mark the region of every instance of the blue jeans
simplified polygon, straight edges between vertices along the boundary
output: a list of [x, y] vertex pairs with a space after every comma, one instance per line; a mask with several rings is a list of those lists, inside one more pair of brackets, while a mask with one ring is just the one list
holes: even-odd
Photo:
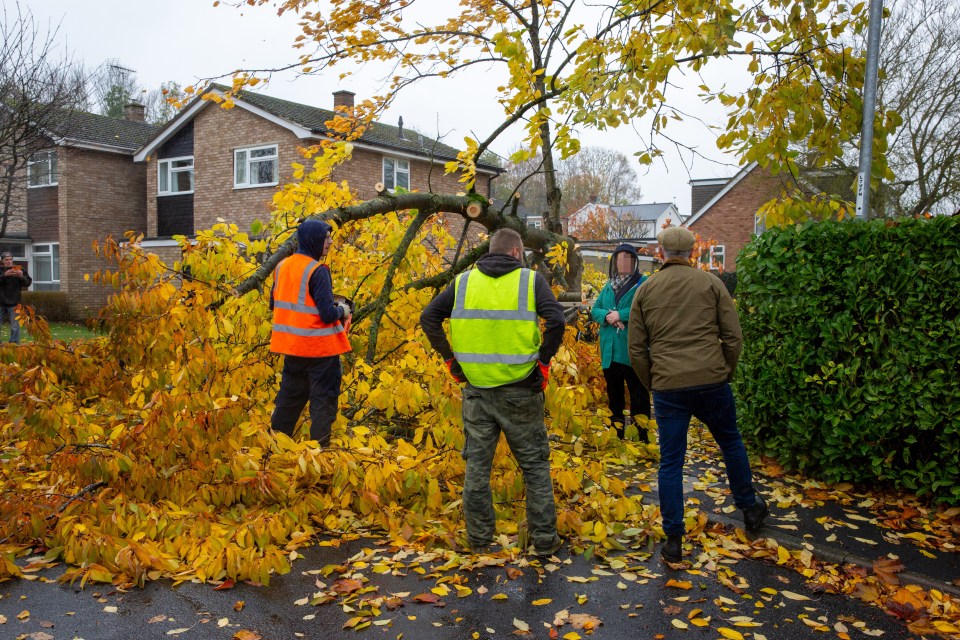
[[465, 443], [462, 455], [466, 462], [463, 496], [463, 504], [469, 545], [476, 551], [494, 542], [495, 518], [490, 479], [495, 451], [502, 431], [523, 475], [526, 492], [526, 514], [530, 540], [536, 549], [551, 549], [557, 542], [556, 511], [550, 469], [550, 449], [544, 419], [544, 396], [541, 391], [519, 386], [492, 388], [479, 388], [468, 384], [464, 387], [462, 412], [465, 434]]
[[704, 423], [721, 449], [730, 487], [736, 506], [742, 509], [753, 506], [757, 501], [752, 482], [752, 473], [744, 444], [737, 426], [735, 402], [730, 385], [725, 382], [718, 385], [683, 390], [653, 391], [654, 410], [659, 434], [661, 457], [658, 476], [660, 504], [664, 533], [668, 535], [681, 535], [685, 534], [683, 487], [682, 481], [689, 423], [692, 415]]
[[315, 358], [285, 355], [280, 388], [277, 395], [271, 422], [272, 429], [292, 437], [303, 408], [309, 400], [311, 421], [310, 439], [316, 440], [323, 447], [329, 446], [332, 425], [337, 415], [342, 373], [340, 356], [319, 357]]
[[16, 311], [16, 306], [3, 306], [3, 316], [2, 321], [6, 323], [9, 319], [10, 329], [10, 334], [9, 343], [19, 343], [20, 337], [20, 327]]

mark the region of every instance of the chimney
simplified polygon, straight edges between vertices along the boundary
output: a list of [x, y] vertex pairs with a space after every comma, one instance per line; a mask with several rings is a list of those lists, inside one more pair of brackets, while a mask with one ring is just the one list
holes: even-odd
[[133, 102], [132, 103], [126, 104], [123, 109], [123, 116], [125, 120], [143, 122], [145, 121], [145, 105]]
[[355, 93], [347, 90], [341, 90], [333, 92], [334, 100], [334, 107], [335, 111], [338, 107], [353, 108], [354, 106], [354, 99]]
[[404, 140], [403, 125], [403, 120], [402, 116], [400, 116], [398, 122], [398, 128], [399, 132], [398, 137], [400, 140]]

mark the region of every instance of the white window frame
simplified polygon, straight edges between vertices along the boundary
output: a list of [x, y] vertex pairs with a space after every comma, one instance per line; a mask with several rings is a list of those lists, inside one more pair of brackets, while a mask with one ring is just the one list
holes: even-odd
[[[267, 144], [238, 148], [234, 150], [234, 189], [241, 189], [267, 187], [275, 186], [279, 184], [279, 163], [278, 144]], [[250, 177], [254, 174], [250, 167], [254, 164], [272, 160], [274, 163], [274, 181], [267, 183], [250, 183]], [[262, 156], [255, 158], [251, 157], [252, 152], [261, 150], [273, 150], [272, 156]], [[237, 169], [241, 162], [244, 168], [244, 182], [237, 181]], [[245, 154], [243, 161], [239, 158], [240, 154]]]
[[[161, 196], [193, 194], [195, 185], [195, 163], [194, 156], [180, 156], [182, 157], [165, 158], [158, 160], [157, 185], [157, 193]], [[188, 191], [173, 191], [169, 189], [174, 183], [173, 174], [187, 172], [192, 173], [191, 184], [194, 186]], [[190, 159], [191, 164], [190, 167], [184, 167], [172, 168], [172, 163]], [[161, 186], [163, 181], [161, 176], [165, 170], [167, 174], [167, 190], [162, 190]]]
[[[383, 183], [386, 189], [392, 192], [396, 190], [399, 181], [398, 177], [406, 175], [407, 186], [399, 185], [407, 191], [411, 191], [410, 170], [410, 160], [388, 156], [384, 156], [382, 164]], [[388, 161], [393, 163], [393, 172], [388, 174]]]
[[543, 225], [543, 221], [539, 218], [535, 219], [527, 218], [526, 223], [527, 227], [537, 229], [541, 229]]
[[[61, 243], [57, 242], [34, 244], [31, 249], [30, 261], [32, 281], [31, 290], [58, 291], [60, 290], [61, 281], [60, 276], [61, 258], [59, 248]], [[45, 257], [50, 259], [51, 280], [40, 280], [40, 269], [39, 271], [36, 261], [37, 257]], [[55, 259], [53, 249], [55, 245], [57, 248], [57, 254]], [[51, 285], [38, 289], [36, 285]]]
[[720, 271], [721, 269], [725, 269], [725, 245], [715, 245], [709, 247], [709, 251], [701, 255], [701, 261], [706, 261], [711, 271]]
[[[59, 183], [58, 159], [56, 150], [49, 150], [39, 151], [31, 155], [27, 164], [28, 188], [37, 188], [55, 186]], [[33, 179], [33, 173], [32, 168], [38, 165], [46, 165], [46, 177], [47, 181], [34, 184]]]
[[765, 221], [762, 216], [758, 212], [754, 217], [754, 235], [760, 235], [766, 231], [766, 226]]

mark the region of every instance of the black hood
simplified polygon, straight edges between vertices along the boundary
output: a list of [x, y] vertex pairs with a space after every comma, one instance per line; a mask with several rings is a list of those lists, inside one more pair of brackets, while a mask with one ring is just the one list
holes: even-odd
[[639, 273], [639, 257], [635, 248], [631, 245], [626, 243], [621, 243], [614, 251], [611, 256], [608, 271], [608, 275], [611, 279], [615, 275], [616, 263], [616, 258], [619, 253], [629, 253], [634, 259], [634, 268], [633, 273]]
[[331, 232], [332, 228], [329, 224], [315, 220], [307, 220], [301, 223], [297, 231], [298, 245], [298, 253], [304, 254], [318, 261], [322, 257], [325, 240]]
[[500, 277], [522, 267], [520, 261], [510, 255], [497, 253], [488, 253], [480, 258], [476, 264], [478, 269], [487, 276], [494, 277]]

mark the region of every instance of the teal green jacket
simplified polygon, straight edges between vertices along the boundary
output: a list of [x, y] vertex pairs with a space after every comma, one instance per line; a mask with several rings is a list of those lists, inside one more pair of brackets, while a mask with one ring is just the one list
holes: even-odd
[[604, 286], [591, 310], [591, 317], [600, 325], [599, 332], [599, 341], [601, 356], [601, 365], [603, 369], [609, 368], [614, 361], [629, 366], [631, 365], [628, 351], [627, 338], [627, 328], [619, 330], [615, 327], [606, 323], [605, 318], [608, 313], [613, 310], [617, 310], [624, 325], [628, 324], [631, 306], [637, 289], [648, 277], [643, 275], [639, 282], [629, 291], [621, 297], [619, 304], [616, 303], [616, 295], [609, 281]]

